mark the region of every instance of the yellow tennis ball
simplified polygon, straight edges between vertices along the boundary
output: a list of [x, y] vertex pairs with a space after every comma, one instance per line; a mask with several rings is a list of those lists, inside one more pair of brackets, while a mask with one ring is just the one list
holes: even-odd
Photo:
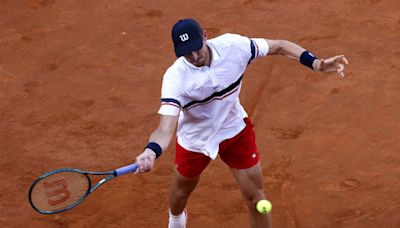
[[264, 199], [264, 200], [257, 201], [259, 202], [256, 204], [256, 208], [258, 212], [262, 214], [266, 214], [270, 212], [272, 209], [272, 205], [269, 201]]

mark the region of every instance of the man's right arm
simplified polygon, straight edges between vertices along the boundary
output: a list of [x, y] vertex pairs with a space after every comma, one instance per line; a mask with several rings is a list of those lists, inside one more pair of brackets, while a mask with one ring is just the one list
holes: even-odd
[[[154, 130], [149, 139], [149, 143], [153, 143], [158, 144], [161, 150], [160, 152], [165, 151], [169, 145], [175, 131], [178, 119], [178, 116], [164, 115], [160, 115], [160, 122], [156, 130]], [[146, 147], [142, 153], [136, 157], [136, 162], [139, 166], [137, 172], [149, 172], [154, 165], [154, 162], [156, 158], [156, 152], [150, 148]]]

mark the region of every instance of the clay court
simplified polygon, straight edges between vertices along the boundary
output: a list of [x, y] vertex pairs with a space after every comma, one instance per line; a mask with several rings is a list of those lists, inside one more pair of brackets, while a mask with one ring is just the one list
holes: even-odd
[[[345, 71], [347, 77], [340, 79], [337, 75], [314, 72], [298, 63], [279, 56], [271, 56], [253, 62], [246, 73], [240, 99], [255, 126], [263, 171], [266, 194], [273, 205], [272, 217], [274, 228], [307, 228], [340, 227], [357, 228], [375, 227], [400, 228], [400, 2], [396, 0], [347, 0], [329, 1], [269, 0], [195, 1], [117, 0], [113, 1], [97, 0], [0, 0], [0, 150], [1, 156], [0, 227], [166, 227], [168, 216], [168, 193], [173, 174], [174, 144], [158, 160], [153, 171], [139, 176], [127, 175], [113, 180], [94, 192], [88, 199], [71, 211], [54, 215], [42, 215], [32, 209], [28, 200], [28, 191], [32, 181], [45, 172], [62, 167], [71, 167], [94, 171], [106, 171], [131, 163], [147, 142], [148, 136], [157, 125], [162, 75], [175, 58], [170, 37], [170, 27], [180, 18], [191, 17], [197, 19], [212, 37], [229, 32], [248, 36], [290, 40], [303, 46], [322, 58], [344, 53], [350, 62]], [[188, 204], [190, 228], [236, 228], [249, 227], [246, 208], [228, 168], [219, 158], [210, 164]]]

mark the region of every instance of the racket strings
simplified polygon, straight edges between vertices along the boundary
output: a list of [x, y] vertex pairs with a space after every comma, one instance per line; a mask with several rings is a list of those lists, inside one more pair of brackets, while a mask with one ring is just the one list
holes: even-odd
[[85, 196], [88, 191], [90, 187], [90, 183], [89, 179], [86, 175], [76, 172], [71, 172], [65, 171], [50, 175], [38, 181], [33, 187], [30, 194], [31, 202], [34, 207], [40, 211], [54, 212], [55, 211], [63, 210], [76, 203]]

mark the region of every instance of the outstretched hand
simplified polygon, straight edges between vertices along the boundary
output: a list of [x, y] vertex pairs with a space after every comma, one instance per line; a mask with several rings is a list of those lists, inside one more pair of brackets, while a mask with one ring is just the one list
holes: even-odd
[[339, 77], [343, 77], [345, 76], [344, 73], [345, 65], [349, 64], [347, 58], [343, 55], [338, 55], [327, 59], [319, 59], [315, 61], [314, 60], [313, 67], [316, 71], [326, 72], [324, 73], [331, 72], [335, 72], [335, 71], [341, 76]]

